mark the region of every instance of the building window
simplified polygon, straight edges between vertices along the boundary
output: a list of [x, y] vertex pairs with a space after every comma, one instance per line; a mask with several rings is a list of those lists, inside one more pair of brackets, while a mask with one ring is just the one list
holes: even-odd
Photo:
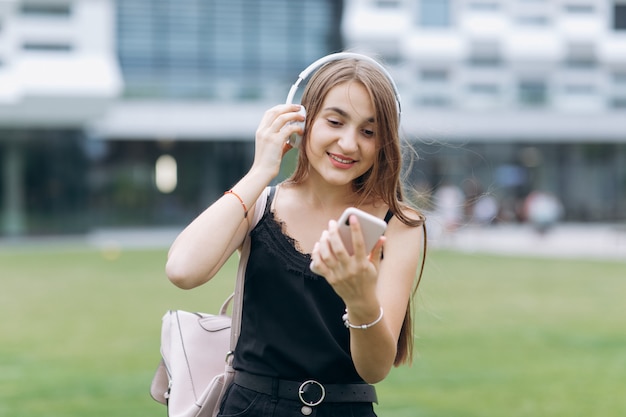
[[489, 108], [501, 104], [501, 87], [497, 84], [484, 81], [476, 81], [467, 85], [467, 92], [465, 104], [468, 108]]
[[491, 1], [472, 1], [467, 4], [467, 8], [472, 11], [481, 12], [494, 12], [500, 10], [500, 6], [499, 2]]
[[418, 102], [417, 101], [418, 106], [427, 107], [436, 107], [434, 108], [451, 107], [451, 102], [449, 97], [441, 95], [426, 95], [419, 97]]
[[401, 4], [401, 0], [376, 0], [374, 4], [376, 8], [385, 9], [395, 9], [399, 8]]
[[161, 97], [201, 99], [238, 99], [255, 100], [263, 98], [273, 101], [280, 99], [278, 92], [289, 87], [288, 82], [293, 80], [302, 69], [319, 57], [343, 48], [339, 30], [340, 14], [334, 2], [273, 0], [265, 2], [245, 0], [212, 1], [142, 0], [123, 0], [116, 2], [117, 53], [125, 81], [125, 95], [137, 97]]
[[626, 2], [622, 1], [616, 1], [614, 5], [613, 12], [613, 28], [616, 30], [626, 30]]
[[595, 67], [597, 62], [595, 48], [593, 44], [587, 43], [574, 43], [567, 46], [566, 66], [573, 68], [578, 68], [582, 69]]
[[47, 2], [27, 2], [22, 5], [20, 11], [22, 15], [26, 16], [35, 17], [67, 17], [71, 15], [71, 6], [68, 4], [50, 4]]
[[65, 43], [39, 42], [26, 42], [22, 44], [22, 49], [26, 51], [41, 52], [70, 52], [73, 48], [71, 44]]
[[622, 86], [626, 86], [626, 71], [614, 71], [612, 74], [612, 80], [615, 85]]
[[500, 47], [497, 42], [487, 41], [482, 42], [475, 42], [471, 44], [469, 60], [470, 65], [481, 67], [493, 67], [501, 65], [502, 61], [500, 51]]
[[523, 15], [516, 18], [516, 23], [521, 26], [536, 27], [542, 27], [547, 26], [550, 22], [549, 18], [544, 15]]
[[564, 7], [565, 12], [571, 14], [591, 14], [595, 12], [595, 7], [591, 4], [565, 4]]
[[419, 4], [419, 13], [418, 20], [420, 25], [424, 27], [447, 27], [451, 25], [450, 12], [450, 4], [449, 0], [421, 0]]
[[547, 86], [545, 81], [541, 80], [521, 80], [518, 85], [518, 101], [521, 105], [529, 107], [539, 107], [545, 105], [547, 101]]
[[448, 81], [449, 75], [448, 71], [444, 69], [424, 69], [420, 71], [419, 77], [421, 81], [428, 83], [444, 83]]
[[498, 95], [500, 91], [499, 87], [495, 84], [487, 83], [473, 83], [468, 85], [468, 90], [472, 95], [481, 96], [486, 96], [484, 97], [492, 96], [494, 97]]
[[590, 84], [577, 84], [571, 83], [573, 84], [566, 84], [564, 87], [564, 91], [566, 95], [573, 96], [589, 96], [594, 94], [596, 90], [594, 86]]
[[609, 102], [610, 107], [618, 109], [626, 109], [626, 96], [624, 97], [615, 97], [611, 98], [610, 103]]

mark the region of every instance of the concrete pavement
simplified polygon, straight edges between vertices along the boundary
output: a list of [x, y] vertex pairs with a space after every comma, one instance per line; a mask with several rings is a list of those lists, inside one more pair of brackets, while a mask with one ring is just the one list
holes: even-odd
[[468, 253], [489, 253], [493, 254], [567, 258], [596, 259], [608, 259], [626, 261], [626, 224], [597, 224], [563, 223], [557, 225], [546, 233], [542, 235], [529, 225], [507, 224], [488, 226], [469, 225], [461, 227], [453, 233], [444, 234], [436, 228], [431, 228], [433, 232], [429, 242], [432, 247], [455, 250]]
[[[530, 225], [508, 224], [489, 226], [466, 225], [461, 227], [453, 233], [443, 234], [434, 222], [429, 225], [429, 247], [454, 250], [466, 253], [481, 253], [566, 258], [626, 260], [626, 224], [598, 224], [564, 223], [558, 225], [544, 235], [539, 234]], [[24, 248], [44, 250], [94, 248], [105, 250], [168, 248], [181, 229], [177, 228], [126, 228], [122, 229], [96, 229], [84, 235], [70, 236], [0, 238], [0, 251], [17, 250]]]

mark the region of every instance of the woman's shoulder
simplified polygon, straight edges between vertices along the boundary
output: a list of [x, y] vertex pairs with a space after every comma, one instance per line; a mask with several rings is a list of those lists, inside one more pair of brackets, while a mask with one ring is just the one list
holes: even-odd
[[386, 254], [390, 254], [397, 251], [405, 256], [411, 253], [420, 253], [425, 242], [425, 218], [417, 209], [407, 206], [403, 206], [399, 213], [395, 213], [388, 223], [388, 226], [385, 234], [387, 238], [385, 245]]
[[424, 214], [418, 209], [408, 204], [400, 202], [395, 210], [390, 207], [390, 211], [394, 214], [393, 215], [389, 222], [399, 223], [409, 228], [415, 228], [421, 226], [425, 223], [426, 218]]

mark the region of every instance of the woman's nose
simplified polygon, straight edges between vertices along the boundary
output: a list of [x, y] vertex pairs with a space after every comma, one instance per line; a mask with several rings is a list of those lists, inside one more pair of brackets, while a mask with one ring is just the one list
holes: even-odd
[[347, 153], [356, 151], [358, 147], [357, 138], [358, 130], [351, 128], [346, 128], [342, 133], [339, 139], [338, 143], [341, 149]]

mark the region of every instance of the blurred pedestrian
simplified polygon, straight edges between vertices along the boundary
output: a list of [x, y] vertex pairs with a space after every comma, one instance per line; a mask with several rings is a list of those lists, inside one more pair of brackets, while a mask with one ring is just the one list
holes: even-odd
[[499, 210], [499, 205], [497, 199], [493, 195], [489, 194], [484, 194], [478, 197], [473, 206], [472, 217], [474, 222], [480, 225], [487, 225], [491, 224], [496, 220]]
[[436, 190], [433, 196], [434, 211], [434, 215], [436, 219], [440, 224], [444, 234], [449, 234], [454, 232], [461, 224], [464, 220], [464, 214], [465, 196], [462, 190], [456, 185], [449, 183], [444, 183]]
[[544, 234], [552, 228], [561, 218], [564, 212], [562, 204], [554, 194], [543, 191], [533, 191], [526, 197], [524, 204], [524, 214], [527, 221], [533, 225], [540, 234]]

